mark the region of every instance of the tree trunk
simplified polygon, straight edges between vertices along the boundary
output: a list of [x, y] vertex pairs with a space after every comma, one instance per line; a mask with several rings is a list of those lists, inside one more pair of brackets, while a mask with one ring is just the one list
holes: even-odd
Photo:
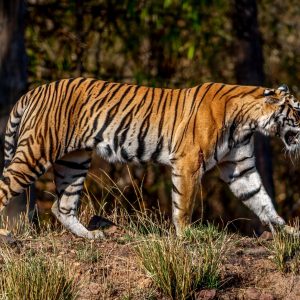
[[[0, 157], [0, 168], [3, 169], [3, 139], [7, 120], [9, 112], [17, 100], [27, 89], [27, 71], [26, 56], [24, 40], [24, 28], [25, 2], [21, 0], [12, 0], [8, 1], [4, 0], [0, 0]], [[16, 216], [21, 212], [25, 212], [27, 208], [26, 205], [26, 195], [22, 195], [15, 198], [11, 201], [6, 210], [6, 215], [11, 219]], [[32, 209], [33, 201], [30, 201], [30, 209]], [[33, 200], [33, 196], [29, 198]]]
[[24, 39], [24, 21], [25, 5], [23, 1], [19, 0], [13, 0], [9, 1], [1, 0], [0, 3], [0, 108], [2, 115], [8, 113], [8, 112], [22, 93], [26, 91], [27, 84], [26, 63], [26, 59]]
[[[235, 71], [237, 82], [238, 84], [255, 85], [263, 85], [264, 81], [263, 61], [262, 42], [258, 26], [257, 15], [257, 7], [256, 0], [234, 0], [234, 6], [232, 18], [233, 26], [235, 33], [235, 44], [236, 54]], [[273, 174], [272, 170], [271, 151], [269, 138], [265, 137], [258, 133], [255, 137], [255, 151], [257, 168], [262, 178], [263, 183], [268, 193], [273, 200], [275, 196], [274, 185], [272, 175]]]

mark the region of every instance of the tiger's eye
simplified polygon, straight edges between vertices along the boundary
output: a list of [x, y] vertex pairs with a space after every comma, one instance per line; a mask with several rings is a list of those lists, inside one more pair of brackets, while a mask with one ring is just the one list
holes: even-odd
[[275, 95], [275, 92], [274, 91], [269, 89], [265, 89], [264, 92], [264, 96], [270, 96]]

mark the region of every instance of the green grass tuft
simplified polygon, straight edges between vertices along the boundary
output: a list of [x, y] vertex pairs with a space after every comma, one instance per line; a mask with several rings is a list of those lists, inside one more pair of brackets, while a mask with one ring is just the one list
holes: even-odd
[[19, 299], [42, 300], [68, 300], [75, 299], [78, 291], [78, 282], [70, 276], [70, 271], [64, 264], [40, 255], [20, 256], [6, 250], [1, 249], [2, 252], [1, 257], [2, 261], [1, 265], [0, 286], [0, 299], [12, 300]]
[[143, 267], [158, 287], [166, 294], [173, 299], [185, 299], [192, 298], [195, 292], [203, 288], [216, 288], [220, 286], [221, 280], [221, 265], [229, 246], [230, 236], [224, 231], [219, 233], [216, 228], [211, 225], [207, 226], [200, 226], [196, 228], [189, 228], [181, 239], [173, 235], [159, 237], [159, 236], [152, 235], [140, 240], [137, 244], [135, 248], [137, 254]]
[[[290, 272], [299, 274], [300, 270], [300, 238], [299, 236], [288, 233], [283, 230], [277, 230], [272, 241], [267, 247], [269, 251], [270, 251], [272, 255], [272, 259], [276, 266], [280, 271], [285, 273]], [[295, 231], [299, 232], [299, 220], [295, 220], [292, 225], [295, 229]]]

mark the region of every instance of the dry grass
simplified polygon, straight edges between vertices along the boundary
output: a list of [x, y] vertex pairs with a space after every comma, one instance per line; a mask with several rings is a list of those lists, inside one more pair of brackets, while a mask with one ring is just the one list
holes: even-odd
[[221, 232], [217, 231], [212, 225], [206, 226], [200, 226], [188, 229], [183, 238], [178, 238], [172, 232], [168, 235], [164, 236], [149, 234], [138, 242], [135, 247], [136, 252], [143, 268], [161, 290], [167, 295], [173, 299], [185, 299], [192, 298], [194, 294], [202, 288], [216, 288], [220, 286], [221, 265], [229, 248], [231, 238], [225, 231]]
[[87, 241], [76, 248], [76, 258], [80, 261], [88, 263], [96, 263], [100, 261], [102, 257], [102, 255], [95, 245], [93, 241]]
[[0, 299], [14, 300], [17, 299], [44, 300], [62, 300], [75, 299], [78, 291], [78, 283], [71, 275], [70, 269], [63, 262], [59, 262], [44, 255], [32, 255], [31, 251], [24, 255], [20, 256], [7, 249], [1, 249], [1, 258], [2, 262], [1, 267], [0, 282]]
[[[271, 242], [267, 247], [272, 255], [272, 259], [278, 269], [282, 272], [292, 272], [299, 275], [300, 269], [300, 237], [296, 235], [290, 234], [282, 230], [277, 230], [273, 240]], [[299, 232], [299, 218], [293, 222], [292, 226]]]

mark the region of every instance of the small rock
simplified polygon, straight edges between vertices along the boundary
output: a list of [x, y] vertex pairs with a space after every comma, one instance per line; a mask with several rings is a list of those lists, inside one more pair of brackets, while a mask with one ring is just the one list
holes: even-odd
[[101, 286], [98, 284], [94, 282], [92, 282], [89, 284], [89, 288], [90, 292], [94, 295], [98, 295], [99, 294], [101, 290]]
[[79, 262], [75, 262], [71, 264], [75, 267], [81, 266], [80, 265], [80, 263]]
[[119, 228], [115, 225], [112, 226], [107, 229], [105, 229], [105, 233], [109, 235], [114, 235], [112, 234], [117, 233]]
[[260, 235], [259, 239], [264, 240], [272, 240], [273, 238], [273, 236], [271, 232], [265, 231]]
[[138, 284], [139, 288], [141, 289], [145, 289], [151, 287], [153, 282], [150, 278], [146, 278], [141, 280], [140, 280]]
[[4, 229], [0, 229], [0, 245], [3, 244], [8, 245], [12, 247], [14, 247], [18, 246], [20, 242], [16, 240], [13, 236], [10, 231]]
[[198, 300], [211, 300], [215, 298], [216, 296], [216, 289], [205, 289], [200, 291], [195, 294], [195, 299]]
[[258, 256], [266, 253], [266, 251], [267, 253], [266, 248], [262, 247], [258, 247], [254, 248], [246, 249], [244, 250], [245, 254], [256, 256]]
[[243, 299], [248, 300], [256, 300], [260, 299], [261, 293], [261, 292], [254, 288], [248, 288], [248, 289], [244, 291], [243, 296], [242, 300]]
[[272, 294], [268, 293], [262, 293], [259, 299], [260, 300], [275, 300], [275, 298]]

